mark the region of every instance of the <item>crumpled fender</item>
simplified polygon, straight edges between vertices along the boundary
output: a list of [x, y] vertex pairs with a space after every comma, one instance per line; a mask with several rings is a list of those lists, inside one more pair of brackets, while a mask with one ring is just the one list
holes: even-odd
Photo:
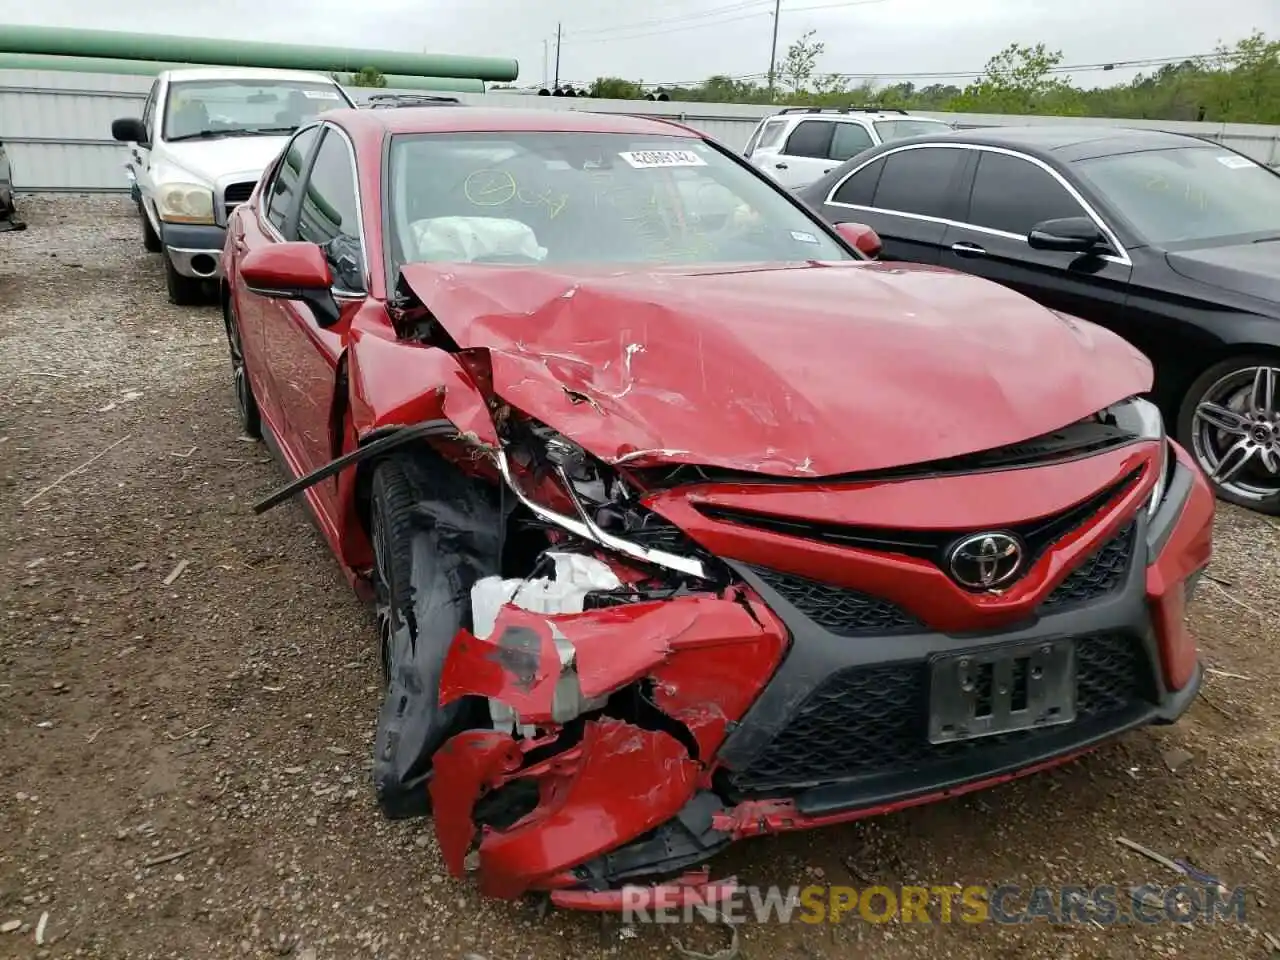
[[348, 352], [348, 368], [351, 418], [359, 438], [380, 427], [446, 418], [482, 444], [497, 447], [498, 439], [484, 396], [453, 354], [439, 348], [412, 342], [389, 339], [380, 332], [353, 327]]
[[[709, 595], [693, 595], [673, 599], [624, 605], [578, 614], [547, 615], [504, 604], [490, 636], [481, 640], [465, 629], [459, 632], [446, 657], [441, 680], [441, 705], [471, 694], [500, 700], [518, 712], [523, 723], [550, 723], [552, 699], [561, 668], [554, 640], [556, 630], [573, 644], [581, 694], [586, 700], [605, 695], [650, 674], [675, 651], [722, 648], [713, 658], [734, 673], [731, 662], [753, 654], [740, 648], [744, 641], [776, 647], [784, 634], [779, 624], [766, 631], [760, 617], [768, 612], [762, 606], [755, 617], [741, 602]], [[704, 686], [677, 664], [663, 673], [669, 690], [688, 685]], [[724, 674], [715, 674], [717, 693], [724, 682]]]

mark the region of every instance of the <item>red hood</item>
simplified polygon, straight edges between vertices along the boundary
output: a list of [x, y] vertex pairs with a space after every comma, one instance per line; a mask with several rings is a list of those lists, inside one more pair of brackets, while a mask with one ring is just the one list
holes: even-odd
[[1066, 319], [997, 284], [941, 269], [852, 262], [847, 265], [627, 271], [567, 271], [475, 265], [414, 264], [403, 267], [405, 281], [461, 347], [489, 350], [495, 392], [514, 407], [543, 421], [608, 462], [684, 462], [782, 475], [835, 475], [919, 463], [1008, 445], [1064, 426], [1151, 386], [1151, 367], [1137, 350], [1099, 326]]

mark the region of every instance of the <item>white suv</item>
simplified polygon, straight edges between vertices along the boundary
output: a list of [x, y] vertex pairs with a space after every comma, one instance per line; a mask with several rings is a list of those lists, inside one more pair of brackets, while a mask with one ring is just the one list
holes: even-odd
[[822, 108], [793, 107], [760, 122], [747, 144], [743, 154], [751, 163], [791, 189], [807, 186], [841, 163], [868, 148], [890, 141], [949, 130], [953, 126], [940, 120], [910, 115], [904, 110], [872, 107]]

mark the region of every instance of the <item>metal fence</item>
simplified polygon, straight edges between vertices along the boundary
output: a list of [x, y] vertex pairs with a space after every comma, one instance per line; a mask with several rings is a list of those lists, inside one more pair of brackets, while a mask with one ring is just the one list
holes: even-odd
[[[111, 192], [127, 190], [123, 169], [124, 147], [110, 138], [111, 121], [118, 117], [139, 115], [152, 80], [145, 77], [42, 71], [0, 71], [0, 135], [11, 157], [16, 189], [27, 192]], [[777, 109], [760, 105], [602, 100], [489, 93], [485, 94], [455, 94], [462, 102], [496, 106], [623, 113], [675, 119], [703, 131], [735, 149], [742, 149], [757, 122]], [[1280, 166], [1280, 126], [993, 115], [922, 113], [967, 128], [990, 126], [1063, 123], [1158, 129], [1210, 137], [1269, 165]], [[392, 92], [355, 88], [350, 91], [358, 101], [375, 92]]]

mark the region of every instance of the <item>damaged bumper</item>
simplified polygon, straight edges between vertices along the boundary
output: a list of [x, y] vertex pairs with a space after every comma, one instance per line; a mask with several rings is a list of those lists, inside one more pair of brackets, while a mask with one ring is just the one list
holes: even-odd
[[[519, 582], [507, 582], [496, 603], [473, 592], [477, 629], [458, 633], [445, 658], [440, 684], [440, 703], [486, 706], [492, 728], [467, 730], [449, 738], [435, 755], [430, 786], [441, 849], [452, 874], [475, 873], [484, 894], [508, 899], [540, 889], [564, 907], [594, 910], [716, 902], [734, 892], [733, 879], [714, 881], [702, 863], [731, 842], [749, 836], [832, 825], [956, 796], [1059, 765], [1134, 727], [1177, 720], [1198, 694], [1202, 671], [1184, 617], [1187, 600], [1209, 558], [1214, 498], [1186, 453], [1176, 448], [1165, 499], [1154, 513], [1139, 508], [1135, 487], [1117, 532], [1035, 608], [1035, 616], [979, 633], [931, 629], [908, 617], [895, 623], [892, 604], [866, 607], [864, 595], [733, 561], [741, 585], [654, 601], [613, 604], [604, 560], [593, 575], [561, 569], [532, 596], [519, 597]], [[1015, 650], [1066, 639], [1074, 647], [1075, 715], [1072, 722], [1025, 729], [977, 741], [935, 742], [929, 737], [931, 666], [938, 657]], [[865, 629], [849, 631], [848, 620], [862, 617]]]

